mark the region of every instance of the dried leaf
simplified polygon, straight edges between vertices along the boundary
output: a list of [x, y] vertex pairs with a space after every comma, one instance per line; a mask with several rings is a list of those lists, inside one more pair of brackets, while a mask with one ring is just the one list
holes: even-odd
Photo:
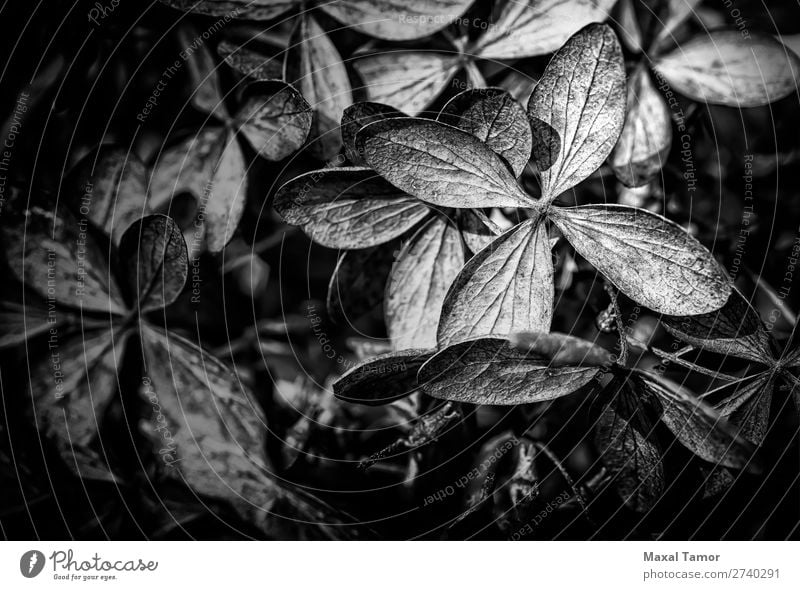
[[559, 48], [572, 36], [581, 29], [589, 24], [606, 20], [616, 0], [506, 0], [497, 16], [487, 31], [478, 41], [474, 53], [484, 59], [511, 59], [535, 56], [551, 53]]
[[445, 294], [464, 263], [464, 254], [459, 231], [453, 223], [442, 215], [437, 215], [427, 222], [415, 233], [398, 254], [387, 284], [384, 310], [388, 333], [396, 349], [425, 348], [434, 348], [436, 343], [437, 326]]
[[749, 39], [743, 39], [739, 31], [716, 31], [692, 39], [655, 62], [655, 67], [674, 89], [693, 99], [709, 103], [738, 107], [752, 107], [765, 105], [783, 98], [796, 91], [796, 81], [800, 73], [800, 57], [789, 51], [778, 41], [769, 35], [753, 32]]
[[517, 177], [521, 175], [531, 157], [532, 143], [532, 133], [525, 109], [507, 92], [499, 88], [480, 88], [467, 90], [455, 96], [445, 105], [439, 117], [441, 121], [475, 135], [508, 162]]
[[356, 135], [357, 148], [372, 168], [400, 189], [425, 201], [439, 206], [461, 208], [504, 207], [531, 207], [535, 201], [523, 191], [502, 159], [476, 137], [456, 128], [426, 119], [410, 118], [395, 118], [376, 122], [366, 126]]
[[298, 0], [159, 0], [164, 4], [185, 12], [192, 12], [205, 15], [256, 20], [270, 20], [292, 8], [298, 5]]
[[387, 353], [376, 356], [349, 370], [333, 384], [333, 390], [336, 397], [344, 401], [369, 405], [383, 405], [407, 396], [418, 389], [417, 372], [420, 367], [431, 355], [433, 351], [418, 349]]
[[712, 408], [680, 386], [664, 379], [642, 372], [636, 372], [643, 386], [658, 399], [663, 412], [661, 419], [678, 440], [682, 444], [700, 458], [706, 461], [728, 467], [745, 470], [752, 473], [758, 473], [760, 469], [754, 458], [755, 449], [750, 443], [737, 435], [736, 429], [723, 418]]
[[76, 216], [87, 218], [96, 226], [100, 228], [117, 244], [127, 226], [148, 213], [147, 192], [147, 172], [144, 165], [135, 154], [117, 146], [103, 145], [95, 152], [89, 153], [78, 163], [70, 174], [74, 191], [68, 195], [70, 207]]
[[768, 365], [772, 363], [771, 338], [766, 331], [757, 312], [735, 287], [724, 306], [718, 311], [687, 317], [663, 316], [662, 321], [669, 332], [687, 343], [707, 351], [745, 359]]
[[574, 392], [587, 383], [597, 374], [598, 369], [594, 367], [551, 367], [534, 353], [526, 353], [516, 348], [507, 340], [500, 338], [480, 338], [455, 344], [441, 350], [422, 366], [419, 373], [419, 379], [425, 393], [435, 398], [477, 404], [514, 405], [551, 400]]
[[67, 210], [59, 209], [54, 212], [35, 207], [25, 212], [24, 222], [3, 225], [3, 234], [6, 259], [11, 270], [18, 280], [50, 302], [88, 311], [93, 311], [125, 315], [127, 309], [106, 257], [88, 230], [88, 222], [78, 222]]
[[332, 248], [356, 249], [374, 246], [391, 240], [409, 230], [429, 214], [430, 210], [425, 204], [399, 190], [369, 169], [363, 168], [329, 168], [303, 174], [283, 185], [276, 194], [275, 209], [288, 223], [300, 226], [311, 239], [324, 246]]
[[598, 169], [611, 152], [619, 137], [624, 124], [626, 98], [624, 61], [619, 43], [613, 31], [606, 25], [593, 24], [577, 33], [556, 53], [536, 86], [528, 104], [528, 112], [533, 130], [533, 159], [539, 168], [543, 199], [549, 201], [581, 182]]
[[509, 230], [470, 259], [455, 279], [444, 301], [437, 336], [440, 347], [473, 337], [526, 331], [549, 332], [553, 309], [553, 267], [547, 231], [544, 225], [529, 220]]
[[174, 302], [183, 290], [188, 274], [188, 255], [186, 245], [181, 231], [171, 218], [161, 215], [153, 215], [145, 218], [133, 224], [124, 234], [120, 245], [119, 256], [121, 263], [125, 266], [129, 287], [134, 291], [136, 298], [136, 309], [143, 313], [163, 308]]
[[352, 91], [346, 68], [335, 46], [325, 32], [311, 15], [304, 12], [300, 17], [291, 38], [284, 65], [284, 79], [295, 86], [315, 111], [312, 136], [314, 141], [308, 146], [315, 156], [323, 160], [328, 160], [337, 154], [342, 146], [339, 124], [345, 108], [352, 103]]
[[428, 36], [445, 27], [460, 17], [474, 0], [412, 0], [401, 3], [390, 0], [341, 0], [336, 2], [321, 3], [320, 8], [341, 22], [364, 34], [387, 40], [409, 40]]
[[300, 149], [305, 142], [311, 129], [313, 114], [311, 108], [302, 96], [292, 87], [282, 82], [272, 81], [252, 84], [246, 89], [247, 99], [236, 114], [235, 123], [261, 157], [271, 161], [282, 160]]
[[551, 210], [551, 219], [579, 253], [626, 295], [657, 312], [674, 315], [689, 315], [706, 313], [720, 308], [726, 303], [731, 291], [730, 280], [724, 270], [701, 244], [676, 224], [660, 216], [645, 210], [616, 205], [591, 205], [573, 208], [560, 208]]
[[185, 482], [197, 494], [230, 503], [242, 517], [263, 526], [280, 491], [271, 474], [264, 450], [267, 428], [262, 412], [235, 376], [218, 360], [183, 338], [143, 325], [141, 333], [145, 364], [145, 376], [141, 390], [142, 399], [149, 404], [147, 416], [139, 425], [153, 443], [155, 452], [163, 462], [166, 476]]
[[227, 65], [244, 75], [259, 81], [280, 80], [283, 75], [283, 62], [279, 56], [269, 56], [243, 46], [238, 46], [224, 39], [217, 45], [217, 51], [219, 55]]
[[408, 51], [400, 50], [386, 52], [356, 59], [352, 62], [354, 68], [364, 82], [364, 88], [370, 101], [386, 104], [414, 116], [423, 112], [444, 90], [461, 66], [456, 55], [431, 51]]
[[388, 105], [371, 102], [358, 102], [345, 109], [341, 123], [341, 132], [346, 156], [351, 163], [358, 165], [365, 165], [364, 160], [356, 149], [355, 138], [358, 131], [369, 123], [388, 118], [406, 116], [404, 113]]
[[612, 153], [610, 163], [618, 179], [628, 187], [642, 186], [650, 182], [661, 170], [668, 156], [671, 144], [672, 134], [670, 110], [664, 99], [653, 85], [648, 71], [643, 68], [637, 70], [629, 82], [627, 104], [627, 112], [622, 133]]
[[458, 225], [467, 248], [475, 254], [487, 246], [498, 236], [502, 233], [499, 227], [492, 221], [481, 210], [463, 209], [458, 211]]

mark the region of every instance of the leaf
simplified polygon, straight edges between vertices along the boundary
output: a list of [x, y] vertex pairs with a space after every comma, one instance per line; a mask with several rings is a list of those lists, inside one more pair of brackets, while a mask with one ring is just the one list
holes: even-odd
[[493, 241], [498, 236], [502, 233], [499, 227], [482, 212], [479, 210], [463, 209], [458, 211], [457, 221], [467, 248], [473, 253], [477, 253]]
[[155, 329], [145, 324], [141, 328], [142, 345], [145, 363], [145, 376], [140, 393], [147, 406], [146, 416], [140, 423], [141, 429], [153, 444], [153, 451], [161, 460], [167, 477], [182, 481], [198, 494], [229, 503], [244, 518], [263, 526], [280, 491], [271, 474], [265, 451], [267, 426], [261, 410], [235, 376], [219, 361], [187, 340]]
[[199, 214], [204, 216], [205, 244], [210, 253], [219, 253], [233, 236], [244, 210], [246, 195], [246, 163], [233, 133], [228, 133], [225, 146], [213, 172], [210, 185], [206, 186], [205, 194], [199, 205]]
[[596, 367], [549, 367], [546, 361], [531, 353], [524, 352], [516, 348], [507, 340], [500, 338], [479, 338], [452, 345], [441, 350], [422, 366], [418, 377], [426, 394], [436, 398], [475, 404], [513, 405], [546, 401], [567, 395], [574, 392], [591, 381], [598, 371]]
[[9, 301], [0, 301], [0, 350], [18, 346], [45, 334], [56, 332], [64, 322], [60, 320], [59, 315], [53, 307], [49, 309], [43, 306], [37, 301], [28, 300], [23, 303], [17, 303]]
[[461, 67], [458, 58], [454, 54], [431, 51], [411, 51], [400, 50], [385, 52], [355, 59], [352, 65], [363, 81], [365, 90], [370, 101], [386, 104], [413, 116], [420, 115], [444, 91], [448, 84]]
[[512, 59], [542, 55], [556, 51], [572, 36], [586, 25], [606, 20], [616, 0], [506, 0], [497, 16], [477, 43], [473, 53], [483, 59]]
[[424, 203], [399, 190], [367, 168], [329, 168], [303, 174], [284, 184], [277, 192], [274, 205], [277, 212], [290, 224], [300, 226], [311, 239], [325, 247], [348, 249], [366, 248], [389, 241], [411, 229], [431, 212]]
[[738, 107], [752, 107], [765, 105], [783, 98], [796, 91], [796, 80], [800, 73], [800, 57], [789, 51], [778, 41], [769, 35], [753, 32], [749, 39], [743, 39], [739, 31], [716, 31], [691, 39], [672, 52], [656, 60], [655, 67], [674, 89], [695, 100], [715, 104]]
[[610, 367], [614, 362], [614, 357], [605, 349], [588, 340], [555, 332], [551, 333], [542, 332], [536, 333], [523, 332], [511, 334], [508, 338], [512, 346], [535, 357], [547, 362], [550, 367], [566, 367], [570, 366], [593, 367]]
[[469, 7], [474, 0], [410, 0], [399, 4], [393, 0], [340, 0], [336, 2], [323, 3], [319, 6], [322, 10], [356, 31], [384, 40], [408, 40], [426, 37], [444, 28], [458, 19]]
[[399, 240], [394, 240], [375, 247], [345, 252], [340, 256], [329, 284], [327, 300], [328, 315], [334, 320], [344, 319], [349, 323], [377, 309], [382, 313], [385, 290], [396, 255], [400, 248]]
[[409, 395], [418, 389], [417, 378], [417, 370], [431, 355], [433, 350], [411, 349], [379, 355], [368, 360], [349, 370], [333, 383], [333, 390], [336, 397], [344, 401], [374, 406], [386, 404]]
[[482, 88], [467, 90], [453, 97], [442, 110], [439, 120], [472, 134], [485, 143], [494, 151], [508, 162], [517, 177], [521, 175], [531, 157], [532, 143], [532, 133], [525, 109], [507, 92], [499, 88]]
[[742, 405], [728, 414], [725, 410], [721, 411], [721, 415], [729, 419], [733, 423], [739, 426], [738, 435], [758, 446], [762, 444], [769, 430], [769, 418], [773, 395], [774, 383], [773, 378], [767, 378], [758, 389], [754, 389], [752, 393]]
[[639, 24], [633, 0], [621, 0], [617, 2], [618, 14], [618, 24], [617, 29], [620, 33], [621, 40], [626, 48], [633, 53], [642, 53], [644, 49], [644, 45], [641, 28]]
[[772, 364], [771, 337], [766, 331], [756, 311], [737, 289], [733, 288], [730, 296], [724, 306], [717, 311], [688, 317], [664, 316], [660, 319], [669, 332], [687, 343], [707, 351], [727, 356], [732, 356], [768, 365]]
[[270, 20], [292, 8], [298, 5], [298, 0], [159, 0], [164, 4], [185, 12], [193, 12], [205, 15], [247, 19], [256, 20]]
[[300, 17], [291, 38], [284, 65], [284, 79], [295, 86], [315, 111], [312, 136], [314, 140], [309, 147], [314, 155], [323, 160], [328, 160], [337, 154], [342, 146], [339, 124], [345, 108], [352, 103], [352, 91], [347, 71], [337, 49], [313, 17], [304, 12]]
[[669, 153], [672, 136], [671, 117], [668, 106], [661, 95], [653, 85], [648, 71], [642, 68], [636, 70], [628, 85], [627, 112], [621, 136], [612, 153], [610, 163], [618, 179], [628, 187], [636, 187], [646, 185], [661, 171]]
[[619, 43], [613, 31], [606, 25], [593, 24], [586, 27], [572, 37], [552, 58], [528, 102], [528, 112], [533, 130], [533, 158], [539, 169], [543, 200], [550, 201], [581, 182], [598, 169], [611, 152], [619, 137], [624, 124], [626, 98], [624, 61]]
[[121, 262], [125, 267], [129, 286], [135, 293], [135, 305], [140, 314], [164, 308], [174, 302], [183, 290], [188, 274], [188, 255], [186, 245], [181, 231], [171, 218], [161, 215], [153, 215], [145, 218], [133, 224], [124, 234], [120, 244], [119, 257]]
[[283, 64], [280, 57], [264, 55], [258, 51], [242, 46], [238, 46], [224, 39], [217, 45], [217, 52], [226, 64], [243, 75], [259, 81], [280, 80], [283, 75]]
[[4, 223], [3, 232], [6, 259], [13, 274], [26, 287], [31, 289], [50, 302], [83, 310], [124, 315], [127, 309], [106, 257], [88, 230], [88, 222], [78, 222], [67, 210], [59, 209], [54, 212], [34, 207], [25, 212], [24, 222], [14, 224]]
[[113, 242], [118, 243], [125, 229], [132, 223], [148, 213], [147, 192], [147, 172], [145, 166], [134, 153], [129, 152], [118, 146], [101, 145], [96, 152], [91, 152], [81, 159], [70, 174], [73, 191], [68, 196], [70, 207], [73, 213], [80, 218], [86, 218], [112, 238]]
[[434, 348], [436, 343], [437, 326], [443, 301], [449, 287], [464, 263], [464, 253], [459, 232], [454, 224], [442, 215], [437, 215], [423, 225], [401, 249], [393, 266], [386, 288], [384, 311], [388, 333], [395, 349]]
[[343, 114], [341, 125], [341, 132], [346, 156], [351, 163], [358, 165], [365, 165], [364, 161], [356, 148], [355, 140], [357, 132], [363, 127], [370, 123], [387, 118], [407, 116], [404, 113], [388, 105], [371, 102], [358, 102], [346, 108]]
[[260, 156], [271, 161], [282, 160], [300, 149], [305, 142], [311, 129], [313, 114], [311, 108], [302, 96], [292, 87], [282, 82], [273, 81], [252, 84], [245, 91], [248, 97], [237, 113], [235, 119], [237, 126]]
[[731, 282], [724, 270], [701, 244], [676, 224], [660, 216], [645, 210], [616, 205], [591, 205], [579, 207], [551, 209], [551, 218], [565, 237], [582, 256], [624, 293], [639, 303], [657, 312], [673, 315], [689, 315], [707, 313], [723, 307], [731, 292]]
[[637, 370], [637, 376], [646, 390], [657, 398], [662, 408], [661, 419], [681, 444], [703, 460], [726, 467], [745, 470], [752, 473], [760, 473], [760, 468], [754, 458], [755, 449], [750, 443], [737, 435], [736, 430], [712, 408], [680, 386], [669, 381]]
[[115, 480], [108, 466], [103, 444], [98, 435], [106, 412], [118, 390], [118, 370], [121, 366], [128, 333], [116, 333], [109, 330], [86, 330], [70, 336], [57, 329], [49, 338], [50, 352], [33, 366], [30, 375], [30, 388], [37, 425], [41, 434], [51, 439], [67, 466], [78, 476], [92, 479]]
[[400, 189], [425, 201], [439, 206], [461, 208], [504, 207], [530, 207], [536, 202], [521, 189], [503, 160], [475, 136], [447, 125], [426, 119], [410, 118], [393, 118], [369, 124], [358, 133], [356, 139], [357, 148], [371, 167]]
[[656, 38], [652, 43], [652, 47], [657, 51], [667, 43], [664, 42], [674, 41], [673, 33], [692, 15], [697, 16], [695, 10], [703, 0], [668, 0], [667, 5], [667, 17], [663, 23], [663, 27], [659, 32]]
[[645, 513], [654, 507], [662, 495], [665, 487], [664, 473], [660, 449], [652, 438], [652, 428], [643, 432], [637, 422], [641, 421], [638, 415], [642, 411], [637, 408], [633, 416], [625, 417], [615, 410], [611, 405], [606, 405], [597, 421], [595, 439], [604, 463], [613, 475], [617, 490], [626, 505], [636, 512]]
[[437, 336], [439, 345], [444, 346], [473, 337], [526, 331], [549, 332], [553, 309], [553, 265], [546, 228], [532, 220], [528, 220], [506, 232], [470, 259], [455, 279], [444, 301]]
[[223, 121], [229, 118], [225, 104], [216, 64], [211, 53], [203, 41], [204, 40], [198, 31], [191, 23], [184, 19], [177, 30], [178, 43], [185, 55], [189, 80], [189, 89], [191, 93], [191, 103], [195, 108], [204, 113], [215, 116]]

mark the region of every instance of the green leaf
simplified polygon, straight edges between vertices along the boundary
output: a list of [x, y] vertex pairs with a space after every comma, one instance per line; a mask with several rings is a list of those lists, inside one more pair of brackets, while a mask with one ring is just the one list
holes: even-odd
[[263, 527], [275, 501], [282, 493], [274, 479], [265, 452], [267, 425], [261, 409], [231, 371], [216, 359], [192, 343], [175, 335], [160, 331], [145, 324], [141, 328], [142, 345], [145, 363], [145, 374], [140, 392], [147, 411], [140, 424], [141, 431], [152, 441], [154, 454], [161, 460], [162, 471], [166, 477], [183, 482], [200, 495], [230, 504], [242, 517]]
[[521, 351], [504, 338], [479, 338], [458, 343], [442, 349], [420, 368], [419, 377], [425, 393], [436, 398], [475, 404], [513, 405], [546, 401], [567, 395], [574, 392], [591, 381], [598, 371], [596, 367], [549, 366], [548, 361], [534, 353]]
[[611, 155], [610, 163], [618, 179], [628, 187], [636, 187], [645, 185], [658, 175], [667, 159], [671, 144], [672, 132], [670, 111], [663, 97], [655, 88], [646, 69], [642, 68], [635, 72], [628, 85], [627, 112], [621, 136]]
[[368, 405], [383, 405], [410, 395], [418, 389], [417, 376], [418, 369], [432, 354], [432, 350], [414, 349], [387, 353], [372, 358], [349, 370], [333, 384], [333, 390], [336, 397], [344, 401]]
[[600, 167], [616, 144], [624, 125], [626, 100], [624, 61], [619, 43], [613, 31], [606, 25], [592, 24], [577, 32], [552, 58], [528, 102], [528, 112], [533, 130], [533, 159], [539, 169], [543, 200], [550, 201], [580, 183]]
[[553, 309], [553, 265], [546, 228], [532, 220], [528, 220], [509, 230], [470, 259], [455, 279], [444, 301], [437, 337], [440, 347], [473, 337], [526, 331], [549, 332]]
[[590, 23], [603, 21], [607, 19], [616, 0], [505, 0], [490, 26], [477, 42], [472, 52], [482, 59], [514, 59], [542, 55], [556, 51], [575, 33]]
[[352, 65], [363, 81], [365, 90], [370, 101], [382, 103], [414, 116], [418, 115], [431, 105], [446, 88], [454, 76], [461, 68], [458, 58], [454, 54], [432, 51], [414, 51], [398, 50], [384, 52], [355, 59]]
[[387, 242], [409, 230], [430, 214], [430, 210], [425, 204], [399, 190], [369, 169], [363, 168], [329, 168], [303, 174], [283, 185], [277, 192], [274, 205], [277, 212], [290, 224], [300, 226], [311, 239], [324, 246], [332, 248], [353, 249], [364, 248]]
[[663, 217], [642, 209], [615, 205], [590, 205], [580, 207], [551, 209], [551, 218], [565, 237], [582, 256], [624, 293], [639, 303], [657, 312], [674, 315], [702, 314], [722, 308], [731, 293], [730, 279], [708, 250], [679, 226]]
[[404, 113], [388, 105], [371, 102], [358, 102], [346, 108], [343, 114], [341, 125], [341, 132], [346, 156], [351, 163], [358, 165], [365, 165], [364, 161], [356, 148], [355, 139], [358, 131], [369, 123], [388, 118], [406, 116]]
[[464, 263], [464, 253], [459, 231], [453, 223], [442, 215], [436, 215], [422, 226], [403, 247], [398, 254], [386, 287], [384, 310], [388, 333], [396, 349], [425, 348], [434, 348], [436, 344], [437, 325], [446, 293]]
[[171, 218], [161, 215], [153, 215], [136, 222], [125, 232], [121, 241], [119, 253], [120, 262], [124, 265], [129, 286], [135, 295], [135, 306], [141, 314], [163, 308], [174, 302], [183, 290], [188, 274], [188, 253], [183, 236], [179, 228]]
[[499, 207], [531, 207], [536, 202], [521, 189], [504, 161], [481, 141], [474, 136], [459, 129], [432, 120], [413, 118], [392, 118], [369, 124], [358, 133], [356, 139], [357, 148], [371, 167], [400, 189], [424, 201], [443, 207], [468, 208]]
[[505, 90], [498, 88], [481, 88], [467, 90], [453, 97], [445, 106], [439, 116], [439, 120], [476, 136], [507, 161], [517, 177], [521, 175], [531, 157], [532, 143], [532, 133], [525, 109]]
[[796, 81], [800, 73], [800, 58], [771, 36], [753, 31], [748, 39], [744, 39], [739, 31], [728, 30], [712, 32], [695, 37], [655, 62], [655, 68], [674, 89], [695, 100], [716, 104], [738, 107], [754, 107], [768, 104], [796, 92]]
[[305, 142], [311, 129], [313, 114], [311, 107], [295, 89], [285, 83], [277, 81], [253, 83], [245, 91], [247, 98], [236, 114], [235, 121], [240, 131], [247, 139], [260, 156], [271, 161], [279, 161], [299, 150]]

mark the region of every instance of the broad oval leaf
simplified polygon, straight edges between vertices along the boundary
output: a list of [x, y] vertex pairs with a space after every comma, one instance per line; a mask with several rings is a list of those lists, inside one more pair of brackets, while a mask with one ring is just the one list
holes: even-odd
[[284, 79], [298, 88], [315, 113], [313, 128], [313, 140], [309, 148], [319, 159], [328, 160], [338, 153], [342, 145], [339, 125], [345, 108], [352, 103], [352, 91], [347, 71], [337, 49], [325, 32], [311, 15], [305, 13], [300, 16], [291, 38], [284, 65]]
[[277, 192], [274, 205], [277, 212], [290, 224], [300, 226], [309, 237], [320, 245], [331, 248], [356, 249], [374, 246], [391, 240], [409, 230], [429, 214], [430, 210], [425, 204], [399, 190], [368, 168], [329, 168], [303, 174], [283, 185]]
[[320, 8], [344, 24], [364, 34], [387, 40], [410, 40], [428, 36], [446, 27], [458, 19], [469, 7], [474, 0], [411, 0], [401, 3], [390, 0], [340, 0], [333, 2], [321, 3]]
[[796, 81], [800, 73], [800, 58], [769, 35], [753, 32], [749, 39], [743, 39], [739, 31], [716, 31], [692, 39], [655, 62], [655, 67], [674, 89], [691, 98], [708, 103], [739, 107], [753, 107], [768, 104], [796, 92]]
[[344, 401], [369, 405], [383, 405], [410, 395], [418, 390], [417, 373], [422, 364], [433, 354], [433, 350], [409, 349], [384, 354], [371, 358], [348, 371], [333, 383], [333, 390], [336, 397]]
[[313, 112], [303, 96], [288, 84], [276, 81], [255, 83], [248, 87], [246, 91], [248, 97], [235, 116], [235, 121], [239, 130], [248, 140], [259, 156], [271, 161], [279, 161], [289, 156], [302, 147], [310, 133], [313, 117]]
[[473, 253], [477, 253], [491, 243], [498, 236], [502, 233], [499, 227], [480, 210], [466, 209], [458, 210], [458, 225], [467, 248]]
[[127, 309], [108, 260], [90, 233], [87, 220], [80, 222], [65, 210], [47, 211], [39, 207], [33, 207], [25, 213], [24, 219], [14, 224], [7, 223], [2, 227], [6, 259], [11, 270], [18, 280], [50, 302], [78, 309], [123, 315], [127, 313]]
[[134, 307], [143, 313], [163, 308], [174, 302], [183, 290], [188, 274], [188, 254], [185, 242], [180, 229], [171, 218], [161, 215], [153, 215], [134, 223], [125, 233], [121, 241], [119, 253], [120, 262], [125, 267], [129, 287], [132, 291], [134, 299]]
[[214, 16], [227, 17], [227, 19], [238, 18], [256, 20], [270, 20], [298, 5], [298, 0], [159, 0], [164, 4], [182, 11]]
[[741, 358], [768, 365], [772, 364], [773, 356], [771, 346], [771, 339], [756, 311], [737, 289], [733, 288], [730, 297], [721, 309], [708, 313], [686, 317], [665, 316], [661, 318], [666, 329], [672, 334], [689, 344], [714, 353]]
[[198, 494], [228, 503], [243, 517], [263, 526], [271, 508], [281, 491], [271, 474], [265, 451], [267, 426], [261, 410], [233, 373], [219, 361], [192, 343], [176, 335], [162, 332], [144, 324], [141, 333], [145, 372], [140, 393], [148, 408], [146, 416], [140, 423], [141, 430], [151, 440], [168, 476], [183, 482]]
[[486, 31], [477, 42], [473, 53], [484, 59], [512, 59], [542, 55], [556, 51], [573, 35], [588, 24], [606, 20], [616, 0], [504, 0], [498, 14]]
[[386, 104], [413, 116], [420, 114], [442, 93], [461, 66], [456, 55], [432, 51], [410, 51], [398, 50], [358, 58], [353, 61], [353, 66], [363, 81], [365, 90], [370, 101]]
[[366, 125], [356, 136], [356, 147], [371, 167], [397, 187], [422, 200], [438, 206], [460, 208], [506, 207], [533, 207], [536, 201], [524, 192], [503, 160], [476, 137], [459, 129], [432, 120], [415, 118], [393, 118]]
[[731, 292], [730, 278], [708, 250], [678, 225], [661, 216], [642, 209], [616, 205], [589, 205], [572, 208], [559, 208], [551, 210], [551, 218], [574, 249], [624, 293], [639, 303], [657, 312], [673, 315], [692, 315], [710, 312], [723, 307]]
[[607, 350], [590, 341], [577, 337], [556, 332], [552, 333], [542, 332], [523, 332], [511, 334], [508, 338], [512, 346], [547, 363], [551, 367], [558, 367], [571, 366], [607, 368], [614, 364], [614, 358]]
[[346, 157], [355, 165], [365, 165], [364, 161], [356, 148], [355, 138], [359, 130], [368, 124], [383, 119], [406, 116], [404, 113], [388, 105], [371, 102], [358, 102], [346, 108], [343, 114], [341, 125], [341, 131]]
[[464, 263], [464, 253], [459, 231], [453, 223], [442, 215], [436, 215], [422, 226], [403, 247], [398, 254], [387, 284], [384, 305], [384, 312], [388, 333], [396, 349], [425, 348], [435, 348], [437, 328], [444, 298], [449, 288]]
[[242, 46], [238, 46], [228, 40], [222, 40], [217, 47], [217, 53], [227, 65], [245, 76], [261, 81], [280, 80], [283, 75], [283, 62], [279, 56], [270, 56], [263, 54], [256, 50]]
[[498, 88], [482, 88], [467, 90], [453, 97], [442, 110], [438, 120], [473, 134], [484, 142], [494, 151], [508, 162], [517, 177], [521, 175], [531, 157], [532, 143], [532, 133], [525, 109], [505, 90]]
[[554, 56], [534, 90], [528, 104], [528, 112], [533, 130], [533, 158], [539, 169], [543, 200], [549, 201], [578, 184], [600, 167], [616, 144], [624, 125], [626, 104], [625, 71], [621, 48], [615, 34], [607, 25], [592, 24], [577, 32]]
[[680, 386], [660, 377], [637, 370], [637, 376], [646, 390], [654, 395], [662, 409], [661, 419], [681, 444], [703, 460], [726, 467], [746, 470], [753, 473], [759, 473], [760, 469], [754, 458], [755, 450], [752, 444], [737, 435], [736, 430], [715, 410]]
[[549, 331], [552, 318], [554, 293], [552, 256], [545, 225], [528, 220], [509, 230], [470, 259], [455, 279], [444, 301], [437, 335], [439, 347], [475, 337], [526, 331], [543, 332]]
[[78, 163], [70, 174], [74, 191], [68, 197], [71, 209], [76, 216], [88, 218], [94, 225], [100, 228], [117, 243], [128, 226], [135, 221], [148, 213], [147, 190], [147, 172], [144, 165], [135, 154], [117, 146], [103, 145], [99, 149], [88, 154]]
[[418, 377], [425, 393], [436, 398], [475, 404], [512, 405], [547, 401], [573, 393], [591, 381], [599, 369], [595, 367], [551, 367], [534, 354], [522, 351], [503, 338], [479, 338], [458, 343], [442, 349], [421, 367]]
[[668, 156], [672, 139], [671, 116], [665, 100], [653, 85], [648, 71], [642, 68], [637, 70], [629, 81], [626, 118], [622, 133], [612, 153], [610, 163], [618, 179], [628, 187], [637, 187], [649, 183], [661, 170]]

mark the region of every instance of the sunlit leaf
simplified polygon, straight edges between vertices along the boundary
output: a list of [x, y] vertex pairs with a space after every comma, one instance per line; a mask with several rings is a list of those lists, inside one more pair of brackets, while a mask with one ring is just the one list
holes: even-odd
[[407, 396], [418, 390], [417, 372], [420, 367], [432, 354], [432, 350], [414, 349], [388, 353], [374, 357], [349, 370], [332, 385], [335, 396], [344, 401], [369, 405], [383, 405]]
[[724, 270], [701, 244], [676, 224], [660, 216], [645, 210], [616, 205], [591, 205], [573, 208], [559, 208], [551, 211], [551, 218], [562, 233], [579, 253], [626, 295], [657, 312], [674, 315], [689, 315], [707, 313], [723, 306], [731, 293], [730, 280]]
[[325, 247], [349, 249], [365, 248], [386, 242], [408, 231], [430, 213], [429, 208], [417, 199], [405, 194], [367, 168], [330, 168], [307, 173], [295, 178], [281, 187], [276, 195], [275, 209], [288, 223], [300, 226], [311, 239]]
[[434, 205], [461, 208], [503, 207], [530, 207], [535, 201], [521, 189], [503, 160], [475, 136], [445, 124], [425, 119], [411, 118], [392, 118], [366, 125], [357, 135], [356, 142], [358, 149], [370, 166], [393, 184], [406, 192]]
[[492, 221], [480, 210], [467, 209], [463, 209], [458, 211], [458, 225], [467, 248], [473, 253], [477, 253], [489, 244], [498, 236], [502, 233], [499, 227]]
[[528, 104], [528, 112], [533, 130], [533, 160], [539, 168], [543, 199], [551, 200], [578, 184], [598, 169], [611, 152], [624, 126], [626, 97], [624, 61], [619, 43], [613, 31], [606, 25], [593, 24], [577, 33], [556, 53], [536, 86]]

